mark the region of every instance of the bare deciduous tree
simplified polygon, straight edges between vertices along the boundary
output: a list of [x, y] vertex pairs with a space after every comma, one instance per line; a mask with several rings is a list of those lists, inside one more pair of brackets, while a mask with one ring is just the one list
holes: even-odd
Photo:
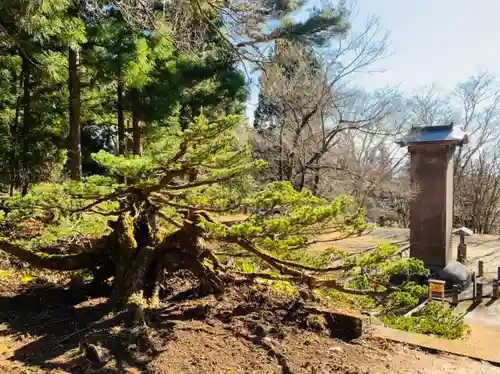
[[405, 118], [400, 116], [397, 122], [395, 117], [391, 123], [387, 117], [387, 123], [384, 128], [373, 128], [378, 132], [365, 133], [352, 131], [347, 133], [349, 140], [349, 151], [346, 155], [347, 168], [355, 178], [350, 178], [346, 173], [337, 176], [344, 179], [345, 188], [350, 182], [351, 194], [355, 195], [365, 209], [367, 217], [372, 221], [378, 221], [381, 225], [392, 224], [404, 227], [408, 227], [409, 213], [409, 203], [415, 193], [415, 189], [411, 185], [408, 171], [409, 165], [405, 150], [395, 143], [395, 136], [384, 131], [403, 129], [406, 123]]
[[480, 151], [477, 156], [463, 168], [459, 187], [455, 194], [457, 223], [473, 228], [475, 232], [483, 234], [498, 232], [500, 215], [500, 171], [499, 152]]
[[461, 177], [468, 164], [481, 152], [491, 147], [493, 141], [497, 140], [497, 137], [500, 133], [498, 123], [500, 119], [500, 83], [492, 76], [485, 74], [480, 74], [471, 77], [464, 82], [459, 84], [454, 93], [453, 97], [458, 104], [460, 109], [460, 117], [459, 122], [464, 130], [468, 133], [471, 143], [468, 147], [459, 149], [457, 153], [455, 168], [456, 177]]
[[387, 47], [387, 34], [381, 34], [377, 20], [372, 19], [361, 33], [355, 34], [331, 44], [319, 55], [299, 43], [289, 44], [284, 48], [278, 44], [275, 48], [274, 62], [264, 70], [261, 80], [260, 106], [256, 113], [256, 132], [253, 137], [256, 154], [270, 161], [270, 174], [266, 178], [291, 181], [298, 190], [306, 186], [318, 192], [325, 179], [331, 180], [331, 175], [338, 171], [348, 172], [346, 155], [353, 152], [349, 148], [353, 136], [348, 133], [356, 132], [375, 135], [394, 134], [395, 127], [389, 128], [390, 117], [396, 113], [399, 103], [397, 92], [391, 89], [381, 90], [370, 94], [353, 85], [352, 78], [386, 55]]

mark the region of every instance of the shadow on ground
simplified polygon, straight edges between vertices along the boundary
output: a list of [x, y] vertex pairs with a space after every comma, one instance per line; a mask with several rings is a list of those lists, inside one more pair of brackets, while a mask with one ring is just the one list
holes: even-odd
[[[23, 288], [20, 294], [10, 297], [0, 296], [0, 323], [6, 327], [1, 331], [1, 335], [8, 335], [15, 340], [25, 344], [15, 350], [10, 360], [23, 362], [25, 366], [36, 366], [45, 370], [60, 369], [77, 373], [99, 364], [90, 362], [77, 349], [85, 338], [87, 333], [92, 332], [92, 338], [97, 339], [104, 344], [107, 349], [116, 351], [112, 337], [109, 332], [109, 328], [123, 321], [123, 315], [110, 315], [110, 309], [104, 298], [100, 295], [93, 290], [81, 289], [82, 290], [67, 289], [51, 284], [34, 284]], [[145, 367], [139, 363], [128, 363], [129, 366], [135, 366], [141, 369]], [[69, 351], [74, 351], [73, 357], [67, 360]], [[99, 370], [103, 373], [116, 371]], [[66, 359], [58, 360], [64, 354]], [[33, 342], [33, 337], [38, 337]]]

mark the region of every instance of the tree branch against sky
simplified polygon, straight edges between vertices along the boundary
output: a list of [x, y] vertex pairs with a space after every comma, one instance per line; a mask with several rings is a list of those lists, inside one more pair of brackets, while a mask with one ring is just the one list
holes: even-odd
[[[342, 171], [356, 175], [355, 170], [346, 170], [346, 163], [339, 165], [343, 155], [354, 150], [347, 147], [346, 134], [379, 135], [387, 143], [400, 134], [405, 124], [402, 119], [396, 120], [402, 101], [396, 89], [387, 89], [369, 93], [356, 86], [356, 76], [370, 71], [371, 65], [387, 56], [388, 44], [388, 34], [381, 31], [376, 18], [371, 18], [363, 30], [350, 32], [332, 39], [317, 48], [311, 48], [300, 43], [289, 45], [283, 49], [274, 49], [274, 63], [269, 64], [262, 72], [258, 107], [255, 113], [256, 133], [254, 137], [257, 155], [265, 157], [270, 163], [271, 178], [290, 181], [299, 189], [308, 186], [319, 194], [319, 184], [326, 186], [331, 180], [333, 171]], [[351, 142], [350, 146], [359, 146]]]

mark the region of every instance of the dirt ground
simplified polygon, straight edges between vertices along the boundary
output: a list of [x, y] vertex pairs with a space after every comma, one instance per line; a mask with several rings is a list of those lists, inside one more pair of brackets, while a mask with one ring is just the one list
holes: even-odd
[[[39, 279], [28, 283], [2, 275], [0, 269], [0, 370], [6, 373], [197, 373], [231, 374], [246, 373], [278, 373], [285, 374], [316, 373], [379, 374], [383, 373], [500, 374], [500, 367], [458, 356], [424, 352], [376, 338], [367, 327], [362, 337], [348, 343], [339, 339], [330, 329], [315, 331], [305, 326], [301, 314], [288, 321], [280, 319], [292, 305], [280, 296], [265, 293], [255, 299], [250, 289], [230, 293], [221, 300], [210, 298], [195, 300], [185, 299], [171, 300], [147, 313], [148, 330], [132, 329], [124, 321], [123, 315], [110, 313], [104, 298], [99, 292], [90, 297], [84, 292], [61, 286], [63, 279], [48, 277], [55, 285]], [[335, 242], [328, 236], [318, 236], [310, 250], [318, 251], [334, 245], [341, 249], [355, 252], [364, 250], [384, 242], [403, 244], [408, 240], [408, 229], [378, 229], [369, 235]], [[475, 236], [468, 238], [470, 267], [475, 267], [478, 260], [484, 260], [486, 272], [495, 272], [500, 263], [500, 238], [492, 236]], [[251, 302], [254, 307], [239, 314], [235, 312], [241, 304]], [[92, 359], [90, 347], [94, 349], [105, 364], [98, 364]]]
[[[159, 306], [147, 315], [149, 344], [144, 342], [142, 330], [130, 330], [121, 315], [110, 313], [103, 297], [96, 295], [89, 297], [82, 292], [40, 281], [23, 285], [0, 278], [0, 369], [6, 373], [132, 373], [185, 374], [212, 373], [216, 374], [271, 373], [297, 374], [310, 373], [377, 374], [388, 373], [489, 373], [500, 373], [500, 367], [464, 358], [423, 352], [375, 338], [371, 334], [370, 329], [366, 328], [362, 337], [348, 343], [334, 337], [334, 331], [320, 327], [316, 332], [304, 325], [303, 304], [298, 306], [295, 299], [250, 286], [231, 290], [224, 298], [217, 300], [213, 298], [173, 300]], [[94, 362], [86, 344], [92, 344], [102, 357], [109, 357], [104, 366]]]

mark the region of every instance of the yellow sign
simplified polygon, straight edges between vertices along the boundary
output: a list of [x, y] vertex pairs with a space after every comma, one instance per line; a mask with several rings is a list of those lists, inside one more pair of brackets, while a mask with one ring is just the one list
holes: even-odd
[[444, 284], [433, 283], [429, 283], [429, 287], [431, 292], [442, 293], [444, 292], [445, 288], [444, 289]]
[[435, 280], [431, 279], [429, 280], [428, 289], [428, 298], [432, 300], [432, 294], [435, 293], [439, 293], [441, 296], [441, 298], [444, 302], [445, 292], [445, 282], [440, 280]]

